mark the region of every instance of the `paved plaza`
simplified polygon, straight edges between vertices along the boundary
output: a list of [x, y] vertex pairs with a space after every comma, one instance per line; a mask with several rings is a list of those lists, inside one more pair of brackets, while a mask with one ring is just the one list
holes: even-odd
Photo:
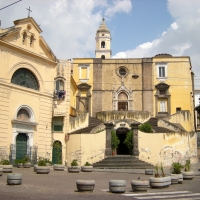
[[[184, 180], [183, 184], [170, 185], [170, 187], [161, 189], [155, 189], [149, 188], [147, 193], [133, 193], [130, 182], [135, 179], [148, 180], [152, 175], [144, 175], [144, 169], [139, 170], [129, 169], [120, 169], [100, 170], [96, 170], [92, 172], [68, 173], [68, 170], [62, 171], [55, 171], [51, 169], [50, 173], [46, 175], [44, 174], [36, 174], [33, 170], [33, 168], [14, 168], [13, 173], [21, 173], [23, 177], [22, 181], [22, 185], [15, 185], [13, 186], [7, 185], [7, 175], [5, 172], [0, 179], [0, 200], [12, 200], [10, 199], [24, 200], [47, 199], [52, 200], [77, 199], [75, 200], [84, 199], [116, 199], [114, 200], [121, 199], [190, 199], [200, 199], [200, 171], [197, 171], [200, 167], [199, 163], [191, 166], [195, 173], [195, 178], [192, 180]], [[77, 192], [76, 183], [77, 179], [91, 179], [96, 181], [94, 192]], [[118, 180], [126, 180], [127, 184], [126, 188], [126, 192], [123, 194], [114, 194], [109, 192], [109, 180]], [[169, 168], [165, 169], [166, 174], [169, 174]]]

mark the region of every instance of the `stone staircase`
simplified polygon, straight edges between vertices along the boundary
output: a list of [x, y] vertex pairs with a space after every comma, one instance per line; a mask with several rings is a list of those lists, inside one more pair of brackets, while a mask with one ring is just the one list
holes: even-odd
[[157, 124], [159, 119], [157, 118], [152, 118], [154, 117], [150, 118], [147, 122], [151, 125], [153, 130], [157, 133], [169, 133], [174, 132], [166, 128], [162, 127], [158, 127]]
[[118, 155], [114, 156], [110, 156], [98, 162], [93, 164], [93, 167], [97, 169], [139, 169], [154, 168], [154, 166], [146, 162], [142, 161], [137, 158], [133, 156], [127, 155]]
[[81, 129], [78, 130], [71, 133], [90, 133], [91, 130], [101, 124], [103, 124], [101, 123], [103, 122], [98, 119], [94, 117], [89, 117], [89, 122], [88, 127]]

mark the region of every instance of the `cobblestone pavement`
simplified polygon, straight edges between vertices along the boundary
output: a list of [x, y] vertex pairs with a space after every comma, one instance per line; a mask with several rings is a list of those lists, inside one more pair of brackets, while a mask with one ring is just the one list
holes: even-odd
[[[147, 180], [153, 175], [145, 175], [143, 170], [126, 169], [106, 170], [96, 170], [92, 172], [68, 173], [67, 170], [63, 171], [55, 171], [51, 169], [50, 173], [46, 175], [40, 174], [36, 174], [33, 170], [33, 168], [14, 168], [13, 173], [21, 173], [23, 177], [22, 180], [22, 185], [15, 185], [13, 186], [7, 185], [7, 175], [5, 172], [0, 178], [0, 200], [9, 200], [14, 199], [21, 200], [50, 199], [48, 200], [56, 199], [54, 200], [75, 199], [77, 200], [82, 199], [92, 199], [96, 200], [105, 199], [128, 199], [160, 199], [159, 196], [166, 199], [170, 199], [169, 197], [171, 194], [172, 199], [178, 199], [178, 195], [182, 199], [200, 199], [200, 171], [197, 171], [200, 167], [199, 163], [191, 166], [195, 173], [195, 178], [192, 180], [184, 180], [183, 184], [171, 185], [170, 187], [161, 189], [155, 189], [149, 188], [148, 193], [142, 194], [136, 194], [132, 192], [131, 185], [131, 180], [138, 179], [140, 176], [140, 180]], [[125, 195], [119, 194], [113, 194], [109, 192], [109, 180], [115, 180], [117, 179], [122, 180], [126, 180], [127, 183]], [[95, 188], [93, 192], [85, 192], [83, 193], [77, 192], [76, 185], [76, 179], [96, 180]], [[166, 174], [170, 174], [169, 169], [166, 169]], [[157, 197], [153, 196], [157, 195]]]

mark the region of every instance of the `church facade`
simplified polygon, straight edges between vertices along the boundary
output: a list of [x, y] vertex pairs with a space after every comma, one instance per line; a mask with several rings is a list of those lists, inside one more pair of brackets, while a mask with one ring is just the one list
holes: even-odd
[[[44, 157], [57, 162], [57, 157], [61, 160], [65, 160], [65, 137], [64, 132], [67, 132], [68, 127], [69, 115], [70, 73], [70, 63], [66, 60], [58, 60], [42, 36], [40, 35], [42, 31], [33, 18], [29, 17], [27, 18], [14, 21], [14, 26], [4, 29], [0, 29], [0, 58], [1, 62], [0, 85], [0, 119], [0, 159], [9, 159], [13, 163], [15, 159], [20, 159], [27, 155], [30, 157], [33, 162], [36, 162], [38, 157]], [[55, 149], [53, 152], [54, 141], [62, 147], [59, 150], [59, 156]]]
[[[96, 133], [93, 139], [95, 142], [102, 130], [102, 140], [98, 139], [99, 147], [83, 148], [84, 143], [80, 143], [79, 152], [74, 151], [74, 157], [84, 163], [87, 159], [84, 155], [93, 159], [92, 162], [105, 157], [111, 155], [110, 139], [109, 136], [112, 129], [116, 131], [116, 133], [120, 139], [120, 144], [117, 150], [118, 155], [129, 154], [123, 142], [128, 131], [132, 130], [132, 123], [140, 124], [146, 122], [152, 123], [154, 130], [153, 134], [149, 139], [150, 133], [144, 137], [139, 136], [145, 133], [138, 131], [138, 136], [135, 140], [137, 148], [135, 151], [137, 156], [144, 160], [154, 164], [160, 160], [167, 165], [172, 162], [173, 158], [169, 157], [165, 161], [157, 155], [162, 155], [166, 148], [171, 147], [165, 154], [179, 154], [184, 161], [186, 153], [189, 158], [196, 158], [196, 141], [194, 111], [194, 88], [192, 67], [189, 56], [175, 57], [169, 54], [160, 54], [147, 58], [133, 58], [115, 59], [111, 58], [111, 34], [103, 19], [101, 24], [96, 33], [96, 51], [95, 49], [96, 58], [90, 59], [82, 58], [73, 58], [73, 71], [72, 75], [77, 85], [76, 102], [76, 109], [82, 112], [88, 113], [90, 118], [97, 118], [103, 123], [95, 127], [89, 122], [88, 127], [83, 129], [70, 132], [70, 140], [74, 142], [73, 137], [87, 138]], [[170, 139], [161, 139], [162, 137], [167, 138], [166, 134], [170, 135]], [[173, 133], [177, 133], [174, 139], [171, 138]], [[154, 144], [157, 139], [157, 144], [162, 144], [161, 146]], [[185, 141], [190, 137], [189, 143]], [[151, 156], [151, 161], [148, 160]], [[176, 155], [174, 159], [177, 159]]]
[[[166, 166], [177, 160], [183, 161], [189, 158], [195, 162], [197, 152], [194, 110], [194, 88], [192, 68], [189, 57], [174, 57], [168, 54], [161, 54], [146, 58], [136, 58], [112, 59], [111, 40], [111, 35], [104, 19], [96, 33], [96, 47], [95, 52], [96, 58], [75, 58], [71, 60], [58, 60], [41, 35], [42, 30], [32, 17], [14, 21], [14, 26], [6, 29], [0, 29], [0, 59], [1, 63], [0, 84], [0, 159], [5, 158], [12, 162], [28, 154], [34, 164], [39, 157], [47, 158], [54, 163], [65, 163], [69, 165], [75, 158], [81, 166], [86, 162], [94, 163], [112, 155], [111, 142], [111, 131], [114, 130], [120, 140], [119, 146], [116, 150], [116, 155], [125, 155], [130, 154], [124, 143], [127, 133], [132, 130], [134, 145], [131, 153], [140, 159], [153, 164], [163, 162]], [[145, 133], [138, 130], [138, 125], [148, 122], [152, 125], [153, 133]]]

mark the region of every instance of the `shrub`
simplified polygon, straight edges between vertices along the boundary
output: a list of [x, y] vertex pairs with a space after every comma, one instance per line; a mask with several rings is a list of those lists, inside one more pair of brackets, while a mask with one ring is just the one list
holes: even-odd
[[46, 162], [47, 163], [51, 164], [52, 163], [49, 159], [45, 158], [43, 158], [39, 157], [38, 162], [38, 166], [46, 166]]
[[16, 165], [20, 163], [23, 164], [25, 163], [25, 159], [16, 159], [14, 162]]
[[177, 162], [173, 162], [171, 166], [171, 173], [174, 174], [180, 174], [181, 173], [181, 169], [185, 168], [184, 167], [181, 163]]
[[113, 129], [111, 132], [111, 146], [112, 150], [117, 149], [120, 142], [121, 141], [117, 138], [119, 137], [117, 136], [115, 131]]
[[76, 159], [75, 159], [71, 162], [71, 166], [78, 166], [78, 163]]
[[92, 165], [88, 162], [87, 162], [83, 165], [86, 166], [90, 166]]
[[128, 149], [130, 154], [132, 154], [133, 146], [133, 133], [134, 132], [130, 131], [126, 134], [126, 137], [123, 143], [127, 146]]
[[190, 171], [190, 160], [186, 160], [186, 163], [184, 167], [185, 167], [185, 171]]
[[148, 133], [152, 133], [153, 132], [152, 127], [149, 123], [146, 122], [146, 123], [140, 125], [139, 128], [140, 131]]
[[3, 159], [0, 161], [1, 166], [2, 165], [9, 165], [10, 164], [9, 160]]

